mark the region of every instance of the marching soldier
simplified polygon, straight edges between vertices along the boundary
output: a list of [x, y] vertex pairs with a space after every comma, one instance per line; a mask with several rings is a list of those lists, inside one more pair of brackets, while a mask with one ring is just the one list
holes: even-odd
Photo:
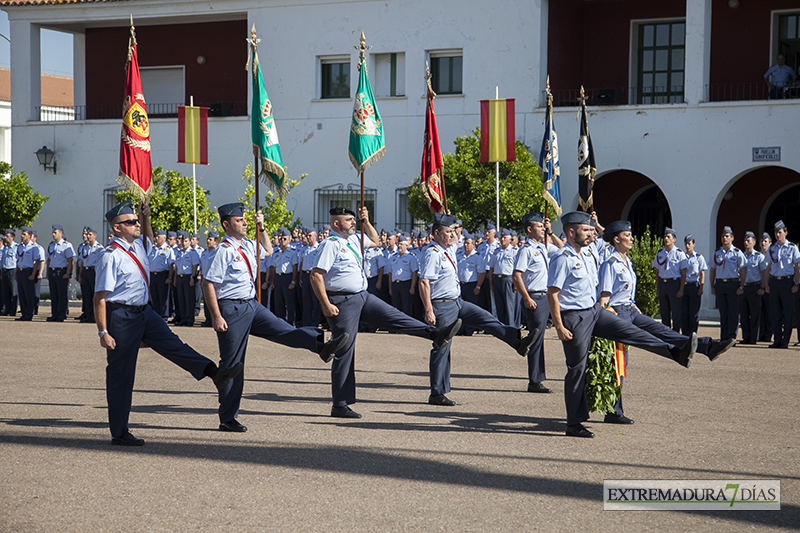
[[773, 343], [769, 348], [787, 348], [791, 337], [795, 298], [800, 282], [800, 252], [797, 246], [787, 240], [788, 230], [781, 219], [775, 223], [775, 242], [768, 250], [770, 265], [770, 276], [768, 284], [765, 290], [770, 294], [771, 319], [773, 328]]
[[114, 237], [102, 256], [98, 269], [94, 305], [101, 346], [107, 350], [106, 387], [112, 444], [124, 446], [142, 446], [145, 440], [134, 437], [128, 429], [128, 421], [131, 407], [135, 370], [140, 344], [144, 343], [158, 353], [187, 371], [198, 381], [206, 377], [211, 378], [218, 390], [224, 388], [230, 380], [241, 372], [242, 365], [219, 370], [214, 363], [185, 344], [170, 329], [149, 304], [149, 250], [152, 246], [153, 234], [149, 219], [150, 211], [148, 206], [138, 206], [138, 217], [131, 202], [127, 201], [115, 206], [105, 215], [114, 232]]
[[745, 232], [744, 251], [746, 274], [743, 286], [736, 291], [739, 298], [739, 312], [742, 329], [742, 339], [741, 344], [750, 345], [757, 345], [761, 305], [761, 296], [768, 281], [769, 271], [769, 264], [764, 255], [755, 250], [756, 238], [754, 232]]
[[150, 265], [150, 282], [152, 305], [155, 312], [165, 320], [169, 317], [168, 312], [169, 286], [172, 282], [173, 277], [171, 274], [174, 268], [174, 252], [167, 242], [167, 232], [164, 230], [156, 230], [155, 234], [156, 242], [151, 251], [148, 257]]
[[270, 275], [272, 279], [271, 288], [275, 305], [275, 315], [293, 325], [295, 321], [295, 292], [297, 277], [297, 256], [296, 249], [290, 244], [291, 234], [287, 228], [278, 229], [279, 237], [279, 248], [274, 251]]
[[2, 307], [0, 315], [5, 316], [15, 316], [17, 308], [17, 294], [15, 280], [15, 274], [17, 266], [17, 251], [19, 244], [15, 242], [16, 233], [14, 229], [6, 229], [4, 236], [4, 244], [0, 252], [0, 266], [2, 270], [0, 281], [0, 291], [2, 295]]
[[56, 322], [63, 322], [67, 317], [69, 300], [68, 291], [69, 281], [72, 275], [75, 253], [71, 243], [67, 242], [63, 237], [63, 227], [59, 225], [52, 225], [53, 241], [49, 244], [46, 257], [47, 272], [50, 290], [51, 308], [51, 316], [45, 320]]
[[710, 281], [712, 288], [712, 295], [716, 296], [716, 304], [720, 314], [721, 340], [736, 339], [739, 319], [739, 306], [738, 299], [739, 289], [744, 289], [746, 273], [746, 261], [744, 255], [739, 249], [732, 245], [733, 239], [733, 234], [730, 226], [724, 226], [721, 237], [722, 245], [714, 254], [713, 263], [710, 267]]
[[686, 275], [686, 269], [681, 267], [686, 259], [685, 253], [679, 248], [675, 246], [676, 234], [674, 230], [667, 227], [664, 234], [664, 247], [656, 254], [652, 266], [657, 269], [656, 277], [657, 293], [659, 299], [661, 320], [663, 324], [679, 333], [681, 326], [681, 306], [680, 299], [684, 294]]
[[[461, 327], [461, 321], [457, 320], [443, 328], [436, 328], [409, 317], [367, 292], [367, 279], [361, 266], [362, 262], [359, 250], [361, 239], [355, 234], [356, 222], [355, 213], [347, 208], [336, 207], [330, 210], [331, 236], [322, 243], [311, 277], [311, 284], [319, 299], [333, 335], [338, 337], [344, 333], [349, 333], [349, 339], [343, 348], [336, 353], [332, 368], [332, 387], [333, 405], [330, 416], [344, 418], [362, 418], [348, 406], [356, 402], [356, 388], [354, 364], [354, 350], [359, 321], [390, 331], [400, 331], [410, 335], [431, 339], [437, 347], [444, 347]], [[367, 208], [362, 207], [359, 212], [363, 230], [365, 248], [378, 246], [379, 236], [369, 221]]]

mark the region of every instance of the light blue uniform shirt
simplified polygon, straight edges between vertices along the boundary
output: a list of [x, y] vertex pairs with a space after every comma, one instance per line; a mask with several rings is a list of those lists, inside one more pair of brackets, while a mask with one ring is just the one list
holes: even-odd
[[[346, 238], [331, 230], [330, 236], [321, 243], [314, 267], [325, 271], [323, 277], [326, 291], [335, 292], [357, 293], [367, 289], [367, 279], [362, 266], [362, 259], [360, 255], [360, 234], [353, 234]], [[365, 250], [373, 242], [365, 234], [364, 239]]]
[[149, 254], [150, 266], [150, 272], [161, 272], [169, 270], [170, 265], [174, 264], [175, 258], [173, 250], [166, 242], [159, 247], [154, 246]]
[[249, 300], [254, 298], [256, 293], [254, 279], [256, 275], [255, 242], [247, 238], [242, 239], [241, 247], [233, 239], [226, 237], [215, 250], [207, 269], [204, 273], [204, 279], [213, 283], [217, 299], [228, 299]]
[[686, 255], [680, 248], [674, 246], [668, 253], [664, 247], [657, 253], [652, 264], [653, 267], [657, 268], [658, 275], [662, 279], [667, 279], [680, 278], [681, 274], [681, 265]]
[[582, 248], [581, 253], [586, 263], [586, 266], [595, 280], [595, 286], [597, 286], [599, 282], [599, 270], [601, 263], [601, 261], [597, 253], [597, 249], [593, 244]]
[[19, 269], [33, 268], [35, 261], [40, 261], [42, 257], [39, 246], [31, 241], [26, 245], [20, 244], [17, 248], [17, 265]]
[[800, 252], [796, 245], [786, 240], [783, 245], [779, 245], [776, 241], [769, 249], [770, 275], [775, 276], [790, 276], [794, 274], [796, 263], [800, 263]]
[[367, 278], [371, 278], [377, 276], [380, 268], [384, 268], [385, 271], [386, 261], [383, 252], [379, 247], [375, 247], [365, 250], [365, 265]]
[[784, 64], [782, 68], [776, 64], [771, 66], [763, 77], [767, 78], [771, 77], [771, 82], [774, 87], [785, 87], [788, 81], [796, 78], [796, 74], [794, 73], [794, 69]]
[[278, 247], [274, 248], [272, 265], [275, 269], [275, 274], [291, 274], [293, 270], [293, 265], [297, 265], [297, 250], [289, 244], [284, 251]]
[[[107, 291], [106, 302], [135, 306], [141, 306], [147, 304], [149, 299], [148, 282], [132, 257], [122, 250], [110, 244], [102, 255], [96, 277], [95, 291]], [[143, 236], [135, 240], [132, 246], [123, 240], [115, 236], [111, 242], [120, 245], [125, 250], [129, 250], [133, 252], [146, 272], [149, 272], [148, 249], [152, 247], [151, 242]]]
[[688, 256], [681, 262], [680, 269], [687, 268], [686, 278], [685, 282], [698, 282], [699, 278], [700, 272], [708, 270], [708, 266], [704, 257], [700, 254], [696, 252], [693, 252], [692, 256]]
[[457, 270], [455, 264], [455, 255], [457, 247], [455, 243], [447, 250], [433, 240], [423, 251], [420, 263], [420, 277], [430, 281], [430, 300], [441, 299], [458, 299], [461, 293]]
[[87, 243], [82, 242], [78, 247], [76, 251], [75, 261], [75, 265], [76, 267], [83, 266], [83, 256], [82, 254], [83, 250], [87, 244]]
[[745, 283], [762, 282], [762, 274], [770, 265], [763, 254], [755, 250], [749, 255], [745, 251], [744, 253], [747, 271], [746, 272]]
[[495, 239], [490, 245], [487, 240], [483, 242], [478, 246], [477, 250], [483, 259], [486, 265], [491, 265], [493, 256], [497, 250], [500, 246], [499, 240]]
[[[205, 274], [210, 266], [210, 264], [216, 252], [219, 248], [219, 244], [217, 247], [205, 251], [200, 259], [200, 268], [203, 272], [203, 276], [205, 279]], [[262, 251], [263, 254], [263, 248]]]
[[[392, 257], [398, 253], [398, 249], [396, 244], [394, 248], [389, 248], [387, 247], [383, 252], [386, 265], [390, 264]], [[388, 271], [385, 270], [384, 274], [388, 274]]]
[[[561, 310], [579, 310], [592, 308], [596, 304], [597, 298], [597, 278], [593, 274], [591, 269], [587, 267], [584, 255], [574, 250], [571, 245], [567, 244], [557, 251], [550, 260], [548, 276], [548, 287], [555, 287], [561, 290], [558, 294]], [[590, 255], [589, 259], [593, 260]]]
[[399, 281], [406, 281], [411, 280], [413, 272], [414, 272], [419, 270], [419, 263], [416, 257], [408, 251], [402, 254], [399, 253], [393, 256], [390, 267], [392, 278], [392, 282]]
[[510, 245], [506, 248], [498, 247], [493, 257], [492, 256], [491, 266], [493, 270], [493, 274], [498, 275], [510, 276], [513, 272], [517, 253], [517, 249]]
[[459, 274], [459, 280], [463, 283], [477, 282], [480, 273], [486, 273], [486, 266], [485, 262], [478, 252], [473, 249], [472, 253], [458, 261], [457, 263]]
[[[265, 250], [261, 245], [260, 250], [261, 271], [266, 272], [270, 266], [272, 266], [273, 255], [267, 256]], [[275, 247], [273, 247], [273, 253], [274, 255], [274, 251]]]
[[608, 306], [631, 305], [635, 304], [635, 296], [637, 277], [632, 267], [630, 259], [621, 255], [615, 250], [605, 262], [600, 266], [599, 283], [599, 292], [610, 292], [609, 302]]
[[549, 260], [547, 252], [543, 243], [535, 242], [530, 238], [520, 249], [517, 255], [516, 262], [513, 270], [522, 272], [522, 280], [528, 292], [547, 291], [548, 271]]
[[715, 279], [729, 279], [734, 278], [738, 280], [740, 275], [740, 270], [745, 267], [746, 260], [744, 255], [737, 247], [731, 246], [726, 252], [722, 246], [716, 250], [713, 257], [714, 264], [710, 268], [715, 270]]
[[300, 257], [299, 261], [300, 267], [303, 272], [312, 270], [314, 265], [316, 261], [316, 255], [319, 250], [319, 243], [315, 242], [312, 246], [305, 246], [300, 253]]
[[175, 260], [175, 267], [177, 275], [187, 275], [191, 274], [194, 266], [200, 264], [198, 253], [190, 248], [186, 250], [183, 250], [181, 256]]
[[98, 241], [95, 241], [94, 245], [89, 244], [88, 242], [84, 244], [83, 248], [81, 251], [81, 259], [83, 267], [97, 267], [99, 264], [105, 249]]
[[60, 268], [65, 268], [67, 265], [67, 259], [75, 257], [75, 252], [72, 244], [67, 242], [63, 238], [56, 243], [54, 241], [49, 244], [47, 252], [47, 259], [49, 259], [49, 268], [55, 269]]
[[602, 238], [598, 238], [598, 239], [595, 243], [596, 248], [598, 257], [601, 265], [616, 251], [611, 245], [606, 243]]
[[16, 255], [19, 244], [13, 241], [10, 245], [4, 245], [2, 249], [0, 249], [0, 264], [2, 269], [15, 269], [17, 262], [17, 255]]

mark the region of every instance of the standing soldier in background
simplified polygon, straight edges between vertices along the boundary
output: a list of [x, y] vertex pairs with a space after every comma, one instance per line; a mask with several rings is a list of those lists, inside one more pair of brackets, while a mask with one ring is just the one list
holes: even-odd
[[[761, 305], [758, 342], [772, 342], [772, 329], [770, 303], [770, 295], [765, 289], [761, 295]], [[768, 233], [764, 232], [761, 239], [760, 252], [764, 255], [767, 266], [767, 280], [769, 280], [770, 263], [769, 256], [769, 249], [772, 243], [772, 239]]]
[[497, 317], [494, 307], [494, 302], [493, 293], [491, 289], [492, 285], [491, 273], [490, 270], [495, 252], [499, 248], [500, 244], [496, 238], [496, 227], [493, 223], [488, 223], [484, 232], [485, 240], [477, 245], [477, 251], [483, 259], [487, 269], [487, 273], [489, 277], [488, 281], [489, 285], [479, 295], [480, 306]]
[[271, 285], [275, 307], [275, 315], [294, 326], [295, 320], [295, 290], [297, 283], [297, 256], [296, 249], [290, 244], [291, 234], [287, 228], [278, 229], [279, 237], [279, 248], [275, 249], [273, 253], [272, 265], [270, 269]]
[[63, 227], [59, 225], [52, 225], [53, 240], [48, 247], [46, 259], [47, 272], [49, 284], [51, 304], [51, 316], [46, 319], [47, 321], [62, 322], [67, 318], [69, 298], [68, 291], [69, 281], [72, 275], [75, 253], [72, 245], [63, 238]]
[[168, 318], [169, 285], [172, 281], [172, 272], [174, 268], [174, 253], [171, 247], [167, 243], [167, 235], [165, 230], [156, 230], [155, 235], [156, 241], [148, 257], [150, 265], [150, 282], [152, 305], [155, 312], [164, 319]]
[[82, 264], [81, 273], [78, 281], [82, 287], [82, 300], [89, 303], [86, 310], [86, 315], [79, 321], [83, 323], [95, 323], [95, 317], [93, 301], [96, 283], [96, 271], [105, 248], [97, 241], [97, 231], [92, 226], [88, 226], [84, 229], [88, 240], [84, 245], [81, 252], [81, 260]]
[[2, 270], [0, 280], [0, 293], [2, 296], [0, 303], [0, 316], [15, 316], [17, 308], [17, 298], [15, 282], [15, 276], [17, 260], [17, 249], [19, 244], [15, 242], [15, 232], [13, 228], [5, 230], [3, 246], [0, 250], [0, 267]]
[[[195, 277], [194, 292], [194, 301], [193, 316], [198, 316], [201, 308], [202, 293], [201, 284], [202, 278], [200, 269], [199, 267]], [[199, 234], [192, 234], [191, 239], [191, 245], [192, 249], [197, 255], [199, 260], [201, 259], [205, 251], [199, 244]]]
[[32, 240], [33, 229], [29, 227], [21, 227], [22, 242], [17, 249], [16, 276], [21, 316], [14, 320], [19, 321], [31, 321], [35, 311], [35, 285], [43, 262], [39, 247]]
[[494, 301], [494, 306], [498, 320], [507, 325], [519, 327], [519, 324], [515, 324], [516, 314], [515, 306], [516, 300], [511, 277], [513, 273], [516, 256], [516, 249], [511, 246], [511, 231], [507, 229], [502, 229], [500, 243], [491, 259], [489, 273], [489, 282]]
[[180, 248], [177, 243], [177, 231], [168, 231], [167, 236], [167, 244], [172, 251], [172, 255], [173, 265], [170, 269], [168, 277], [169, 282], [168, 287], [168, 317], [174, 317], [170, 323], [173, 324], [177, 322], [177, 314], [178, 310], [176, 297], [175, 282], [176, 277], [174, 263], [180, 255]]
[[656, 278], [656, 288], [659, 299], [661, 320], [663, 324], [679, 333], [681, 326], [681, 304], [679, 299], [683, 297], [686, 275], [686, 269], [681, 267], [686, 259], [685, 253], [679, 248], [675, 246], [676, 234], [674, 230], [667, 227], [664, 234], [664, 247], [655, 256], [652, 266], [657, 269]]
[[713, 263], [710, 267], [710, 279], [712, 295], [716, 297], [716, 305], [720, 314], [720, 337], [722, 341], [736, 339], [737, 335], [739, 318], [739, 306], [738, 299], [739, 289], [743, 290], [745, 284], [746, 268], [745, 256], [739, 249], [732, 245], [733, 239], [733, 232], [729, 226], [724, 226], [721, 237], [722, 245], [714, 254]]
[[300, 282], [303, 312], [302, 319], [302, 326], [308, 326], [319, 327], [322, 317], [321, 309], [319, 301], [313, 291], [310, 281], [310, 274], [316, 261], [316, 255], [319, 249], [318, 235], [316, 229], [309, 226], [306, 230], [306, 245], [301, 252], [299, 260], [299, 266], [301, 271]]
[[[218, 244], [218, 234], [214, 231], [209, 231], [207, 234], [207, 248], [200, 259], [200, 268], [202, 275], [197, 278], [202, 279], [207, 271], [216, 252]], [[202, 327], [212, 327], [212, 321], [211, 312], [206, 298], [203, 298], [204, 316], [204, 321], [199, 325]], [[198, 282], [202, 285], [202, 281]]]
[[195, 296], [194, 289], [197, 272], [199, 268], [199, 257], [195, 251], [191, 248], [191, 241], [186, 231], [182, 231], [178, 233], [181, 238], [182, 248], [180, 256], [176, 258], [175, 263], [176, 280], [174, 284], [177, 294], [176, 298], [178, 307], [176, 311], [176, 317], [180, 317], [174, 325], [192, 327], [194, 324], [194, 306]]
[[769, 271], [769, 264], [764, 255], [755, 250], [756, 238], [754, 232], [745, 232], [744, 251], [746, 274], [743, 286], [736, 291], [739, 298], [739, 312], [742, 329], [742, 339], [741, 344], [750, 345], [757, 345], [761, 305], [761, 296], [768, 281]]
[[768, 253], [770, 264], [770, 278], [766, 290], [770, 295], [771, 317], [773, 329], [773, 342], [769, 348], [788, 348], [792, 332], [792, 325], [795, 303], [795, 295], [798, 291], [798, 285], [800, 281], [800, 251], [797, 246], [787, 240], [788, 231], [783, 221], [779, 220], [774, 226], [775, 230], [775, 243], [769, 248]]
[[77, 247], [75, 258], [75, 266], [74, 270], [75, 274], [75, 278], [81, 290], [82, 299], [81, 312], [80, 316], [76, 317], [75, 320], [82, 321], [87, 315], [87, 307], [93, 305], [84, 296], [86, 291], [83, 283], [82, 282], [83, 250], [88, 240], [87, 227], [84, 227], [82, 233], [82, 243]]
[[46, 254], [44, 248], [38, 242], [38, 235], [36, 230], [31, 230], [31, 236], [33, 244], [39, 251], [39, 256], [42, 260], [39, 262], [38, 271], [36, 274], [35, 285], [34, 310], [33, 314], [38, 315], [41, 290], [41, 282], [45, 275], [46, 269]]
[[398, 253], [392, 257], [389, 267], [389, 289], [393, 306], [407, 315], [413, 316], [413, 302], [419, 277], [419, 264], [416, 256], [408, 252], [409, 244], [408, 240], [404, 235], [400, 235], [397, 239]]
[[[479, 296], [484, 288], [486, 273], [486, 266], [484, 260], [476, 250], [475, 241], [475, 236], [465, 230], [462, 234], [464, 238], [463, 249], [463, 256], [458, 263], [458, 274], [461, 287], [461, 297], [465, 301], [473, 304], [479, 306]], [[467, 334], [472, 334], [471, 329], [466, 329]]]
[[708, 268], [707, 262], [703, 256], [695, 251], [695, 240], [691, 234], [684, 237], [686, 253], [686, 261], [680, 265], [681, 270], [686, 269], [684, 294], [680, 300], [681, 310], [681, 331], [683, 335], [688, 336], [698, 331], [700, 317], [699, 314], [704, 287], [705, 273]]

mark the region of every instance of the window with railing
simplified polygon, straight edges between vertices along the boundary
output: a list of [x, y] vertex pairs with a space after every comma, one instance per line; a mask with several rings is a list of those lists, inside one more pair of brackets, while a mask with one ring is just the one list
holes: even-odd
[[634, 101], [640, 104], [682, 103], [684, 91], [685, 37], [685, 23], [681, 21], [671, 22], [643, 23], [638, 25], [637, 60], [637, 92]]
[[[323, 224], [328, 224], [330, 219], [330, 209], [337, 207], [343, 207], [351, 210], [356, 213], [361, 205], [361, 194], [360, 185], [351, 183], [346, 185], [339, 183], [314, 190], [315, 201], [314, 216], [314, 226], [319, 229]], [[377, 193], [377, 189], [365, 188], [364, 193], [364, 202], [369, 212], [369, 218], [373, 223], [376, 219], [375, 206]]]
[[407, 233], [412, 230], [417, 231], [424, 230], [427, 224], [425, 220], [418, 220], [411, 215], [408, 210], [408, 200], [407, 187], [396, 189], [395, 228], [399, 229]]

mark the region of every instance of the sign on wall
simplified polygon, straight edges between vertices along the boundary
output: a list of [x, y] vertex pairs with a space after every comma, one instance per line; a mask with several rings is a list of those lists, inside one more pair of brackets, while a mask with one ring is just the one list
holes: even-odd
[[752, 162], [772, 162], [781, 161], [781, 147], [754, 147], [752, 150]]

